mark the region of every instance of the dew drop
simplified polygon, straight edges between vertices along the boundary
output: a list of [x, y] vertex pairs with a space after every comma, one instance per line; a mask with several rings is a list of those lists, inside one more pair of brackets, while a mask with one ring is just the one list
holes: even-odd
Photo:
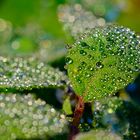
[[82, 66], [86, 66], [87, 65], [86, 62], [82, 61], [81, 64]]
[[80, 54], [84, 56], [88, 53], [83, 50], [80, 50]]
[[85, 74], [86, 78], [90, 78], [91, 76], [91, 74], [87, 73]]
[[66, 64], [72, 64], [73, 62], [73, 60], [69, 57], [67, 57], [66, 60]]
[[83, 81], [79, 78], [76, 78], [76, 80], [80, 85], [82, 82]]
[[89, 48], [89, 45], [85, 42], [81, 42], [80, 45], [81, 43], [81, 47], [88, 48]]
[[78, 66], [78, 69], [79, 71], [83, 69], [82, 68], [81, 66]]
[[96, 48], [92, 46], [92, 47], [89, 48], [93, 51], [96, 51]]
[[91, 66], [90, 71], [93, 71], [95, 69], [92, 67]]
[[94, 60], [94, 55], [93, 57], [90, 53], [87, 57], [91, 60]]
[[100, 62], [97, 62], [96, 65], [96, 67], [101, 69], [102, 68], [105, 66]]
[[75, 53], [74, 49], [73, 51], [72, 49], [70, 52], [71, 55]]

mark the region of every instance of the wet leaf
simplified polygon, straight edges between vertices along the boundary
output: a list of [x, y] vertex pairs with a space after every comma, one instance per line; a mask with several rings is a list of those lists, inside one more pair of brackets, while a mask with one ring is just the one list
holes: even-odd
[[43, 101], [39, 99], [35, 99], [32, 95], [28, 94], [28, 95], [11, 94], [7, 94], [3, 93], [5, 94], [0, 94], [0, 139], [6, 140], [7, 139], [19, 139], [17, 138], [26, 139], [37, 138], [46, 140], [48, 137], [46, 136], [50, 136], [63, 133], [67, 131], [66, 121], [65, 116], [57, 111], [52, 107], [48, 105]]
[[44, 63], [40, 62], [33, 58], [16, 58], [2, 57], [1, 55], [0, 60], [0, 88], [1, 92], [3, 90], [7, 91], [8, 89], [15, 90], [32, 90], [32, 88], [37, 88], [60, 87], [64, 87], [66, 84], [67, 79], [64, 73], [59, 71], [58, 69], [55, 69]]
[[78, 41], [68, 50], [68, 54], [66, 58], [66, 62], [67, 66], [66, 67], [68, 71], [68, 75], [71, 81], [73, 87], [77, 95], [83, 96], [85, 101], [91, 101], [112, 95], [117, 91], [125, 87], [129, 83], [135, 79], [138, 74], [140, 70], [140, 37], [135, 34], [136, 33], [127, 28], [120, 26], [112, 25], [108, 25], [104, 27], [98, 27], [88, 31], [89, 32], [81, 36], [81, 40]]

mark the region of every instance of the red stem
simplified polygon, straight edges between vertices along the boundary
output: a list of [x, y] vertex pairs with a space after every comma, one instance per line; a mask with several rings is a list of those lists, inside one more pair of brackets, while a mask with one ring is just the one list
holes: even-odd
[[80, 120], [83, 114], [84, 110], [84, 102], [83, 97], [79, 96], [77, 97], [78, 99], [78, 101], [76, 105], [74, 113], [73, 120], [72, 124], [70, 128], [70, 134], [68, 138], [68, 140], [74, 140], [74, 136], [79, 132], [78, 125], [79, 127]]

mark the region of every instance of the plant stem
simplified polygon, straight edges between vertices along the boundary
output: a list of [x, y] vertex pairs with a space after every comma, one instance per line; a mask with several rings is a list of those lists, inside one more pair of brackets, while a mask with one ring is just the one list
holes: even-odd
[[84, 110], [84, 102], [83, 97], [79, 96], [77, 96], [78, 100], [78, 101], [75, 108], [73, 119], [73, 121], [70, 127], [70, 134], [68, 140], [74, 140], [74, 136], [79, 132], [78, 125], [79, 127], [80, 120], [83, 114]]

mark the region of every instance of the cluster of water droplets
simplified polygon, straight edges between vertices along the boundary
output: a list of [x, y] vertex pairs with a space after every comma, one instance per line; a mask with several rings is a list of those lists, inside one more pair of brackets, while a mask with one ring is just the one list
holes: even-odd
[[64, 25], [64, 30], [69, 31], [71, 32], [72, 36], [76, 37], [75, 38], [79, 37], [77, 36], [80, 32], [81, 33], [85, 32], [87, 28], [94, 28], [96, 26], [104, 26], [105, 24], [105, 20], [102, 18], [96, 18], [93, 14], [92, 12], [84, 10], [82, 6], [83, 5], [77, 4], [73, 5], [75, 6], [64, 5], [60, 5], [58, 9], [58, 15], [59, 19]]
[[65, 75], [57, 69], [55, 69], [49, 66], [44, 63], [40, 62], [33, 58], [16, 58], [4, 57], [0, 57], [0, 88], [2, 89], [9, 88], [24, 89], [24, 90], [28, 89], [46, 87], [53, 87], [58, 86], [56, 87], [64, 86], [65, 84], [66, 79], [67, 79]]
[[11, 94], [7, 94], [1, 93], [0, 96], [0, 134], [1, 139], [12, 139], [23, 138], [21, 139], [34, 138], [47, 139], [47, 135], [51, 136], [59, 133], [66, 132], [66, 120], [64, 115], [59, 113], [53, 108], [48, 105], [43, 101], [39, 99], [34, 99], [34, 98], [31, 94], [25, 95]]
[[116, 91], [124, 87], [135, 78], [140, 71], [140, 37], [135, 34], [136, 33], [127, 28], [120, 26], [112, 25], [108, 25], [104, 27], [98, 27], [88, 31], [88, 33], [82, 35], [80, 40], [75, 43], [68, 51], [68, 55], [66, 59], [66, 62], [69, 76], [76, 93], [82, 95], [86, 93], [85, 100], [89, 101], [97, 98], [105, 97], [106, 95], [110, 95]]

